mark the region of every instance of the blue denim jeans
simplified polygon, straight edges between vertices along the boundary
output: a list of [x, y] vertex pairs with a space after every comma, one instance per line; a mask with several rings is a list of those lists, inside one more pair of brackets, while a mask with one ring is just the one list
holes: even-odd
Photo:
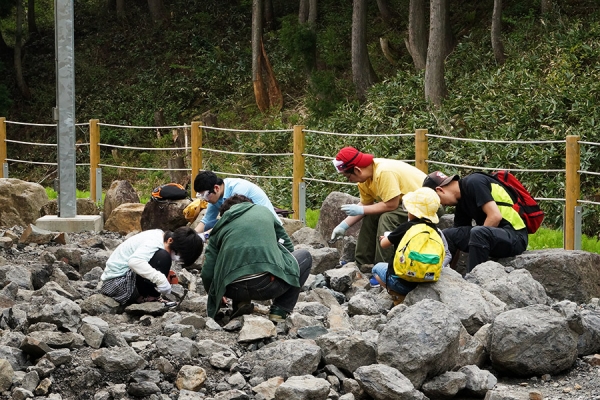
[[416, 282], [410, 282], [397, 277], [394, 275], [390, 275], [386, 282], [388, 263], [381, 262], [374, 265], [372, 269], [372, 274], [378, 276], [385, 284], [387, 288], [396, 292], [403, 295], [407, 294], [415, 288], [419, 284]]
[[296, 250], [292, 254], [298, 262], [299, 266], [299, 277], [300, 287], [295, 287], [290, 285], [284, 281], [270, 274], [255, 278], [229, 284], [226, 288], [225, 296], [232, 299], [236, 303], [252, 300], [266, 300], [273, 299], [273, 305], [278, 307], [288, 312], [293, 311], [301, 290], [302, 285], [307, 281], [312, 265], [312, 255], [306, 250]]

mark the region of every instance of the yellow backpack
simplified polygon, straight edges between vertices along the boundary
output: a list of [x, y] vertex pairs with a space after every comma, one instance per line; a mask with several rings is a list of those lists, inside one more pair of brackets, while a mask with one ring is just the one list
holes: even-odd
[[437, 230], [423, 223], [420, 223], [413, 226], [405, 233], [398, 246], [394, 256], [393, 269], [396, 276], [407, 281], [414, 282], [434, 282], [438, 280], [441, 273], [442, 265], [445, 255], [445, 249], [440, 235]]

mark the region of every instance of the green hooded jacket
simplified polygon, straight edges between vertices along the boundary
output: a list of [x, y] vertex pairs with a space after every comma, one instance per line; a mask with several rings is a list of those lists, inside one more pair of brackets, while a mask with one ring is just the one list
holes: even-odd
[[232, 206], [218, 221], [211, 231], [201, 273], [202, 282], [208, 294], [207, 315], [214, 318], [218, 311], [221, 300], [225, 293], [227, 285], [244, 276], [266, 272], [270, 273], [295, 287], [299, 287], [299, 265], [291, 253], [294, 249], [292, 242], [282, 226], [275, 218], [268, 208], [262, 206], [246, 202]]

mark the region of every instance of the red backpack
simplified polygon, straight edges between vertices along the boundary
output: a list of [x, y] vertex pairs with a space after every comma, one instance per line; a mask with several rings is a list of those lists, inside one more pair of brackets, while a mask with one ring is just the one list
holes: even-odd
[[[513, 174], [506, 170], [499, 170], [491, 173], [490, 176], [502, 183], [504, 187], [508, 189], [512, 197], [516, 199], [515, 203], [511, 205], [519, 214], [525, 223], [528, 233], [531, 234], [535, 233], [541, 225], [545, 215], [538, 204], [533, 197], [517, 178]], [[510, 204], [497, 203], [503, 205], [508, 205]]]

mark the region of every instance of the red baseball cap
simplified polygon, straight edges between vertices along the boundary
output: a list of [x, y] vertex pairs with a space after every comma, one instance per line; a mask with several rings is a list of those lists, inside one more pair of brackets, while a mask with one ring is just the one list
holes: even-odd
[[361, 152], [353, 147], [343, 147], [338, 153], [333, 161], [333, 163], [337, 171], [341, 173], [351, 168], [357, 167], [362, 168], [369, 166], [373, 162], [374, 156], [371, 154]]

